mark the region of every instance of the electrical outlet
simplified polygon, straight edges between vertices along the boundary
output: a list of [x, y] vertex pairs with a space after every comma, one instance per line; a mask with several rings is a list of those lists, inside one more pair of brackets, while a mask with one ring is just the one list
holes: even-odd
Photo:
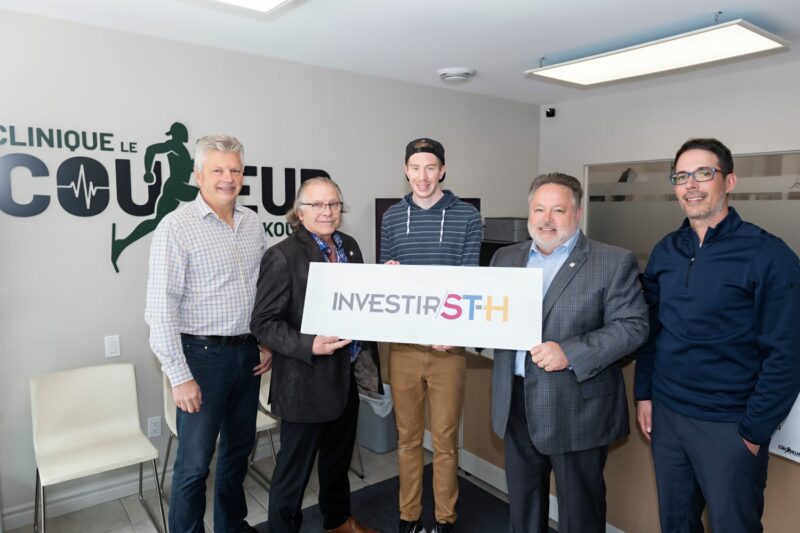
[[119, 335], [113, 335], [104, 337], [105, 351], [105, 358], [120, 357], [120, 342]]
[[147, 436], [150, 438], [157, 437], [161, 436], [161, 416], [156, 416], [147, 418]]

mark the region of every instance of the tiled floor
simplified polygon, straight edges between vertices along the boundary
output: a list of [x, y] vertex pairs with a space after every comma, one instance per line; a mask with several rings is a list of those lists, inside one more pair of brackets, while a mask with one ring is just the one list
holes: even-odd
[[[149, 520], [136, 495], [128, 497], [49, 519], [47, 523], [47, 532], [54, 533], [153, 533], [157, 531]], [[362, 447], [361, 452], [366, 476], [363, 480], [351, 471], [350, 475], [351, 489], [354, 491], [397, 475], [397, 463], [396, 450], [385, 454], [377, 454]], [[250, 524], [257, 524], [267, 520], [267, 492], [248, 475], [245, 482], [247, 502], [249, 512], [247, 519]], [[316, 505], [318, 496], [318, 479], [315, 471], [312, 475], [303, 502], [303, 508]], [[205, 518], [206, 531], [211, 532], [213, 506], [211, 501], [212, 491], [208, 489], [207, 494], [208, 500]], [[479, 481], [473, 476], [466, 478], [507, 502], [507, 495]], [[271, 456], [267, 456], [256, 463], [270, 473], [274, 466]], [[145, 494], [152, 509], [157, 509], [155, 490]], [[32, 525], [9, 531], [7, 533], [33, 533]], [[432, 460], [431, 453], [426, 451], [426, 464]], [[208, 487], [213, 487], [213, 479], [209, 479]]]

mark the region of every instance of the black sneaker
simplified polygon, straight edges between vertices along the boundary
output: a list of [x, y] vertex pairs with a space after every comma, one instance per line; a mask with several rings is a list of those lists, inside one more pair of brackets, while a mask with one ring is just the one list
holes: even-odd
[[454, 530], [454, 525], [450, 523], [446, 522], [437, 522], [434, 529], [434, 533], [452, 533]]
[[399, 524], [399, 533], [426, 533], [426, 532], [420, 519], [413, 521], [407, 521], [400, 519]]

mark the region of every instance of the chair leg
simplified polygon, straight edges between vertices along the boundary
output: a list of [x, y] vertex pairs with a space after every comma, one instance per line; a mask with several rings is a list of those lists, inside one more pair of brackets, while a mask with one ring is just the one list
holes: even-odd
[[40, 476], [37, 467], [36, 471], [35, 488], [34, 513], [34, 519], [33, 528], [35, 532], [38, 532], [39, 507], [40, 487]]
[[41, 533], [45, 533], [46, 529], [46, 512], [45, 507], [46, 503], [45, 496], [45, 491], [43, 486], [40, 481], [39, 485], [40, 503], [40, 529]]
[[277, 463], [276, 450], [271, 429], [268, 429], [267, 431], [270, 443], [271, 451], [273, 459], [274, 464], [276, 465]]
[[161, 477], [159, 482], [159, 487], [162, 494], [164, 493], [164, 486], [167, 467], [169, 460], [172, 442], [175, 437], [170, 431], [165, 455], [163, 461]]
[[166, 533], [168, 532], [166, 520], [166, 515], [164, 507], [163, 495], [160, 484], [159, 485], [157, 463], [155, 459], [152, 460], [152, 465], [155, 487], [157, 491], [157, 501], [158, 499], [161, 518], [161, 528], [159, 525], [159, 520], [155, 517], [154, 513], [150, 508], [144, 499], [143, 492], [143, 467], [144, 463], [139, 463], [139, 495], [138, 495], [140, 503], [145, 510], [148, 516], [156, 529], [162, 533]]
[[155, 483], [158, 494], [159, 505], [162, 523], [164, 528], [163, 533], [168, 533], [168, 530], [166, 520], [166, 514], [164, 506], [164, 500], [163, 493], [157, 481], [157, 466], [155, 458], [152, 462], [154, 476], [156, 479], [156, 483]]
[[256, 433], [255, 435], [253, 447], [252, 451], [250, 455], [250, 465], [254, 465], [254, 459], [258, 445], [259, 440], [260, 436], [260, 433]]
[[354, 456], [357, 457], [359, 466], [358, 469], [354, 468], [353, 462], [351, 461], [350, 470], [352, 471], [362, 479], [366, 478], [365, 477], [365, 470], [364, 465], [361, 454], [359, 445], [357, 439], [356, 439], [354, 447]]
[[254, 460], [260, 435], [261, 434], [257, 433], [255, 439], [252, 452], [249, 459], [248, 468], [248, 474], [263, 488], [268, 491], [269, 491], [271, 484], [271, 478], [261, 469], [256, 465]]

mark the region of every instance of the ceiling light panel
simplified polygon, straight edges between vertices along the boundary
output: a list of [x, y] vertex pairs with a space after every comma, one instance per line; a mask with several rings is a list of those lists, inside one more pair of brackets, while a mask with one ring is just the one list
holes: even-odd
[[294, 0], [214, 0], [220, 3], [232, 5], [264, 13], [268, 13], [284, 5], [289, 3]]
[[542, 77], [583, 86], [603, 83], [699, 65], [785, 47], [786, 43], [777, 37], [743, 20], [729, 22], [675, 36], [573, 61], [526, 71], [526, 75], [531, 78]]

